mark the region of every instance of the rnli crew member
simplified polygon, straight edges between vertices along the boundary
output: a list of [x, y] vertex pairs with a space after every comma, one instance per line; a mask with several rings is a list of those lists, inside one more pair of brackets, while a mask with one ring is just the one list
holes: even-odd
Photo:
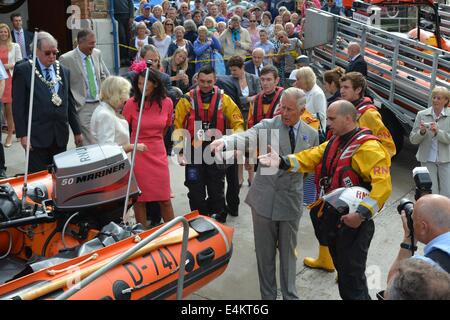
[[341, 187], [362, 186], [371, 191], [362, 200], [356, 211], [339, 217], [334, 213], [324, 210], [319, 200], [312, 209], [318, 216], [318, 226], [315, 230], [317, 239], [325, 239], [328, 243], [333, 261], [338, 273], [338, 283], [341, 299], [370, 299], [365, 273], [368, 250], [374, 231], [373, 215], [384, 205], [392, 190], [390, 171], [390, 156], [377, 137], [370, 134], [370, 130], [357, 127], [357, 112], [352, 104], [344, 100], [340, 100], [331, 104], [327, 111], [327, 122], [331, 131], [334, 136], [329, 140], [316, 147], [291, 155], [279, 157], [276, 152], [272, 151], [268, 154], [260, 156], [259, 160], [262, 166], [276, 166], [289, 172], [297, 172], [302, 173], [315, 171], [317, 184], [320, 188], [321, 196]]
[[[395, 144], [389, 131], [385, 126], [377, 107], [373, 103], [371, 99], [363, 96], [367, 83], [365, 78], [360, 72], [349, 72], [342, 77], [340, 81], [340, 91], [342, 99], [349, 101], [356, 107], [357, 113], [357, 125], [361, 128], [367, 128], [371, 130], [372, 134], [376, 136], [392, 158], [396, 153], [396, 149]], [[327, 245], [325, 238], [317, 238], [320, 245], [318, 258], [309, 257], [305, 257], [304, 264], [311, 268], [323, 269], [330, 272], [334, 271], [334, 267]], [[317, 229], [317, 215], [315, 211], [311, 209], [310, 214], [314, 229]]]
[[278, 86], [279, 80], [278, 70], [272, 65], [267, 65], [262, 68], [260, 75], [260, 79], [262, 91], [254, 97], [253, 104], [250, 105], [248, 116], [248, 127], [249, 129], [264, 119], [268, 119], [273, 118], [279, 102], [283, 88]]
[[[240, 111], [238, 107], [229, 96], [216, 86], [216, 74], [210, 66], [204, 65], [198, 73], [198, 86], [182, 97], [177, 104], [174, 121], [175, 132], [172, 137], [176, 144], [174, 150], [179, 156], [181, 165], [185, 165], [185, 185], [189, 189], [188, 196], [191, 210], [197, 210], [204, 215], [211, 215], [221, 222], [225, 222], [226, 218], [224, 194], [224, 184], [225, 170], [219, 167], [212, 161], [205, 161], [211, 153], [209, 146], [211, 140], [225, 134], [225, 129], [230, 128], [235, 132], [244, 131], [244, 122]], [[187, 129], [189, 135], [188, 139], [183, 139], [183, 133], [181, 129]], [[183, 140], [185, 144], [189, 140], [189, 147], [183, 147]]]
[[[276, 254], [278, 248], [280, 263], [280, 283], [283, 299], [299, 299], [295, 285], [297, 252], [296, 250], [298, 226], [302, 214], [303, 176], [276, 169], [271, 172], [263, 172], [269, 169], [259, 167], [245, 201], [252, 208], [252, 215], [255, 245], [261, 296], [265, 300], [275, 300], [277, 296], [276, 271]], [[299, 119], [305, 110], [306, 100], [304, 92], [297, 88], [288, 88], [282, 94], [280, 105], [280, 115], [270, 119], [264, 119], [246, 132], [224, 137], [213, 142], [210, 147], [217, 152], [226, 145], [226, 149], [244, 149], [248, 138], [249, 146], [254, 146], [257, 140], [264, 141], [266, 135], [272, 145], [278, 145], [281, 154], [285, 155], [307, 149], [318, 144], [319, 141], [317, 131]]]

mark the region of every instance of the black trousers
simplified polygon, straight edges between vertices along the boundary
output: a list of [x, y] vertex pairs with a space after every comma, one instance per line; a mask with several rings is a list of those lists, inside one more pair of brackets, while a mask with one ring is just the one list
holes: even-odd
[[341, 298], [345, 300], [370, 300], [365, 273], [368, 251], [374, 232], [375, 227], [372, 220], [363, 222], [358, 229], [351, 228], [340, 222], [340, 216], [336, 212], [325, 205], [323, 214], [320, 218], [316, 217], [319, 207], [311, 208], [310, 214], [316, 237], [321, 245], [328, 246], [335, 267], [338, 273], [338, 285]]
[[328, 241], [324, 223], [321, 222], [323, 222], [323, 218], [318, 218], [317, 215], [320, 206], [316, 206], [309, 211], [315, 235], [318, 241], [321, 246], [328, 246]]
[[188, 164], [185, 169], [185, 185], [189, 190], [188, 195], [190, 207], [191, 210], [197, 210], [204, 215], [210, 215], [216, 213], [220, 214], [224, 212], [225, 204], [224, 190], [225, 170], [219, 168], [214, 164], [210, 165], [204, 164]]
[[375, 229], [373, 220], [369, 220], [362, 223], [359, 228], [354, 229], [342, 224], [341, 228], [337, 228], [328, 233], [328, 244], [331, 255], [338, 274], [338, 284], [340, 296], [344, 300], [371, 300], [368, 290], [367, 281], [365, 274], [368, 251]]
[[228, 166], [226, 170], [226, 179], [227, 183], [226, 198], [226, 202], [229, 209], [234, 212], [238, 212], [240, 202], [239, 195], [240, 190], [238, 170], [238, 164], [233, 164]]
[[32, 173], [44, 170], [47, 170], [48, 166], [53, 163], [53, 156], [60, 153], [66, 151], [66, 146], [62, 147], [57, 146], [54, 141], [53, 145], [47, 148], [34, 148], [30, 151], [29, 164], [28, 173]]

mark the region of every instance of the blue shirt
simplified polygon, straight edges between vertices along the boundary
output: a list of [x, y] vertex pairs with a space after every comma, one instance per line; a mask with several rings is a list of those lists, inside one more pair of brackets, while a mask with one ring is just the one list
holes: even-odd
[[[275, 48], [273, 43], [269, 41], [265, 42], [267, 43], [261, 43], [260, 41], [255, 44], [255, 48], [260, 48], [264, 50], [266, 56], [267, 55], [269, 54], [272, 49], [273, 52], [274, 48]], [[263, 61], [264, 61], [264, 64], [268, 64], [269, 62], [269, 58], [265, 57]]]
[[[46, 75], [46, 71], [47, 67], [42, 64], [39, 59], [40, 58], [35, 59], [37, 60], [41, 70], [41, 73], [44, 79], [45, 79]], [[49, 69], [51, 78], [53, 82], [56, 78], [56, 73], [52, 64], [48, 69]], [[59, 82], [57, 82], [53, 90], [50, 91], [54, 92], [58, 92], [59, 90]]]
[[434, 250], [439, 249], [444, 252], [450, 255], [450, 231], [445, 233], [444, 233], [430, 241], [424, 248], [424, 256], [414, 256], [414, 258], [420, 259], [425, 261], [433, 265], [438, 265], [436, 262], [426, 256]]
[[144, 22], [151, 25], [157, 21], [159, 21], [156, 18], [151, 15], [148, 17], [146, 17], [143, 15], [139, 16], [138, 15], [135, 19], [136, 22]]

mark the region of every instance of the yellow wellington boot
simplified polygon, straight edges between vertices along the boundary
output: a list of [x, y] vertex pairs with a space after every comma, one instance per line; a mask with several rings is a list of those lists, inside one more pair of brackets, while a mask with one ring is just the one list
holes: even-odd
[[319, 249], [319, 258], [315, 259], [311, 257], [305, 257], [304, 262], [306, 266], [311, 268], [322, 269], [329, 272], [333, 272], [336, 270], [335, 269], [332, 258], [330, 254], [328, 246], [323, 246], [321, 245]]

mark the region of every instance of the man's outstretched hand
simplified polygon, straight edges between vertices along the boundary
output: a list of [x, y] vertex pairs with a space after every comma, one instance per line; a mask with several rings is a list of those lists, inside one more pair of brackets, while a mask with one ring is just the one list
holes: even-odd
[[262, 155], [261, 154], [258, 158], [260, 164], [264, 167], [276, 167], [278, 168], [280, 164], [280, 159], [279, 155], [276, 151], [272, 150], [271, 146], [269, 145], [268, 147], [268, 151], [269, 153]]
[[210, 149], [212, 153], [219, 154], [224, 148], [225, 144], [223, 140], [221, 139], [217, 139], [213, 141], [212, 141], [210, 145]]

